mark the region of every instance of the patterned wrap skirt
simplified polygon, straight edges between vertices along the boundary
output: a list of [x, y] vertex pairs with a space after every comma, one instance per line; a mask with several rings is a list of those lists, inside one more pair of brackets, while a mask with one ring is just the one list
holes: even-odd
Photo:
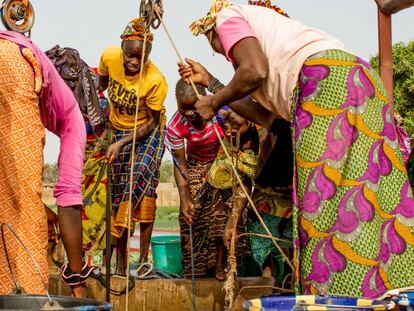
[[[188, 169], [190, 192], [191, 196], [195, 203], [194, 205], [195, 213], [193, 218], [192, 231], [194, 258], [194, 271], [196, 276], [207, 276], [216, 265], [216, 260], [217, 252], [216, 241], [223, 238], [223, 234], [227, 221], [231, 214], [231, 199], [232, 193], [231, 189], [217, 189], [204, 180], [211, 163], [192, 160], [187, 161]], [[181, 213], [179, 219], [182, 251], [183, 271], [183, 276], [187, 277], [191, 276], [191, 259], [190, 236], [189, 226], [185, 221]], [[239, 256], [247, 251], [247, 243], [246, 239], [240, 239], [237, 248], [237, 255]], [[238, 227], [238, 232], [242, 233], [246, 231], [246, 216], [244, 215], [239, 222]]]
[[[150, 133], [146, 139], [136, 142], [135, 151], [134, 164], [132, 169], [131, 160], [132, 143], [123, 146], [118, 157], [112, 165], [111, 187], [112, 193], [113, 212], [114, 222], [111, 227], [112, 235], [119, 238], [123, 233], [123, 229], [128, 228], [128, 211], [130, 182], [130, 170], [133, 169], [132, 202], [132, 221], [150, 223], [155, 221], [156, 201], [156, 189], [159, 182], [160, 168], [165, 149], [164, 141], [165, 137], [165, 126], [164, 122], [160, 122], [160, 124]], [[129, 135], [132, 132], [128, 131], [115, 130], [112, 142], [116, 142]]]
[[314, 55], [306, 60], [300, 73], [292, 115], [293, 139], [295, 157], [294, 202], [293, 214], [296, 272], [298, 293], [315, 294], [339, 294], [356, 296], [377, 297], [390, 289], [412, 286], [414, 282], [414, 200], [401, 154], [394, 122], [384, 87], [379, 77], [367, 62], [355, 56], [340, 50], [328, 50]]

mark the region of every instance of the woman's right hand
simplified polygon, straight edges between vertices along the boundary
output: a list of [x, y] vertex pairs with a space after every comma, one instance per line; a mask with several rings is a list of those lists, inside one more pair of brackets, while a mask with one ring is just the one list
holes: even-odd
[[193, 219], [194, 215], [194, 206], [193, 202], [189, 201], [184, 202], [180, 203], [180, 211], [184, 219], [187, 224], [192, 224]]
[[183, 80], [189, 83], [189, 79], [191, 76], [191, 80], [196, 84], [200, 84], [206, 87], [208, 87], [209, 84], [212, 77], [205, 67], [204, 67], [199, 63], [195, 61], [188, 58], [185, 59], [186, 63], [187, 64], [178, 63], [179, 70], [178, 70], [180, 75]]
[[106, 152], [106, 159], [108, 164], [110, 164], [113, 162], [118, 158], [122, 145], [121, 141], [120, 141], [113, 143], [109, 146], [107, 151]]

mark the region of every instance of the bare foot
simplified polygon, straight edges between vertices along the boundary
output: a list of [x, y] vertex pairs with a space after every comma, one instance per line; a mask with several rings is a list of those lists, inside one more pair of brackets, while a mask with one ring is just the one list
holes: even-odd
[[269, 266], [265, 266], [262, 273], [262, 277], [265, 278], [271, 278], [272, 276], [272, 271], [270, 267]]
[[226, 277], [223, 266], [221, 264], [217, 264], [216, 267], [215, 272], [215, 276], [217, 280], [221, 282], [225, 281], [225, 277]]
[[137, 271], [137, 275], [140, 277], [145, 276], [152, 274], [152, 266], [148, 264], [142, 263], [141, 263]]
[[117, 267], [116, 266], [115, 275], [126, 276], [126, 270], [125, 268]]
[[86, 285], [82, 284], [72, 287], [71, 288], [72, 292], [72, 296], [76, 298], [86, 298]]

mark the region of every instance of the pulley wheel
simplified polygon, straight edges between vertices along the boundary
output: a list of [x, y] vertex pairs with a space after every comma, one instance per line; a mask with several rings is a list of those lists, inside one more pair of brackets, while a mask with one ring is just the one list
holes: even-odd
[[6, 28], [6, 29], [22, 33], [30, 32], [35, 20], [35, 15], [34, 10], [30, 2], [27, 3], [27, 6], [24, 5], [23, 1], [19, 0], [6, 0], [3, 2], [3, 6], [0, 12], [2, 22]]
[[141, 0], [140, 9], [140, 16], [144, 21], [144, 25], [146, 28], [153, 27], [151, 28], [156, 29], [160, 26], [161, 22], [153, 8], [153, 5], [158, 5], [161, 9], [162, 11], [162, 0]]

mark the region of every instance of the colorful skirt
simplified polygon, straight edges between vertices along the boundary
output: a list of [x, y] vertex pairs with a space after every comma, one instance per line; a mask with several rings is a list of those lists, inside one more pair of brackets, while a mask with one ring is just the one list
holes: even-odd
[[[272, 187], [262, 188], [256, 185], [252, 198], [255, 205], [262, 218], [274, 237], [291, 241], [293, 239], [291, 214], [292, 210], [291, 188], [287, 187]], [[270, 254], [281, 255], [270, 239], [259, 237], [253, 235], [248, 238], [253, 259], [261, 268], [265, 261]], [[248, 218], [248, 233], [267, 235], [263, 226], [251, 211]], [[278, 243], [283, 249], [292, 249], [292, 243]]]
[[7, 40], [0, 40], [0, 178], [0, 223], [7, 223], [21, 240], [39, 266], [41, 276], [32, 259], [5, 226], [4, 235], [8, 255], [7, 259], [5, 246], [0, 238], [0, 295], [7, 295], [17, 288], [12, 278], [13, 273], [20, 287], [30, 294], [45, 294], [45, 288], [41, 281], [43, 277], [47, 287], [48, 281], [47, 245], [48, 243], [46, 213], [41, 197], [42, 191], [43, 153], [45, 130], [39, 116], [39, 103], [38, 94], [41, 90], [42, 78], [40, 66], [31, 50], [19, 46]]
[[379, 77], [366, 62], [344, 51], [329, 50], [317, 54], [307, 59], [300, 73], [293, 116], [293, 134], [295, 156], [294, 201], [294, 231], [298, 285], [298, 292], [309, 294], [335, 294], [371, 297], [378, 297], [387, 290], [414, 285], [414, 200], [403, 162], [393, 119], [385, 90]]
[[107, 189], [107, 166], [105, 162], [105, 157], [107, 137], [107, 131], [100, 131], [99, 133], [88, 135], [85, 153], [85, 162], [83, 170], [82, 189], [84, 205], [82, 211], [83, 245], [83, 249], [87, 250], [92, 249], [105, 249], [106, 213]]
[[[227, 221], [231, 214], [231, 207], [230, 200], [232, 192], [231, 189], [217, 189], [204, 180], [211, 163], [187, 160], [189, 184], [191, 196], [195, 203], [194, 208], [195, 213], [193, 218], [192, 231], [194, 258], [194, 268], [196, 276], [207, 276], [216, 265], [217, 248], [216, 247], [216, 239], [223, 239], [223, 234]], [[190, 236], [189, 226], [180, 214], [179, 218], [182, 252], [183, 272], [183, 276], [187, 277], [191, 276], [191, 259]], [[246, 242], [244, 239], [242, 243], [238, 243], [238, 256], [246, 251]], [[238, 229], [239, 233], [245, 232], [246, 221], [246, 217], [242, 217]]]
[[[165, 125], [162, 121], [161, 124], [152, 131], [145, 140], [136, 142], [135, 149], [135, 155], [133, 160], [132, 211], [132, 221], [150, 223], [155, 221], [156, 199], [156, 189], [159, 182], [160, 168], [165, 149], [164, 141], [165, 137]], [[112, 165], [111, 185], [114, 222], [111, 229], [113, 236], [119, 237], [123, 234], [123, 230], [128, 227], [128, 212], [130, 184], [131, 160], [132, 142], [122, 148], [118, 157]], [[131, 131], [126, 131], [116, 130], [113, 136], [112, 142], [118, 141], [131, 134]]]

